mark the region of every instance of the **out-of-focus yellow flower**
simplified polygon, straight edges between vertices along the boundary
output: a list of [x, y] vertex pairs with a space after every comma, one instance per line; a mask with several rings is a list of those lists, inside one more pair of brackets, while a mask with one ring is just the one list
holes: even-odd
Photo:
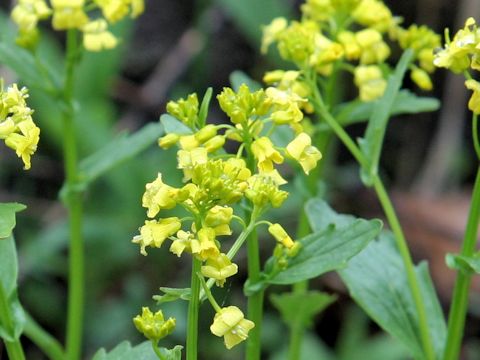
[[168, 218], [165, 218], [158, 221], [154, 220], [146, 220], [145, 225], [140, 228], [140, 235], [136, 235], [131, 242], [139, 244], [141, 248], [140, 252], [145, 256], [147, 255], [146, 248], [148, 246], [160, 248], [164, 241], [170, 236], [176, 233], [180, 229], [181, 225], [180, 220], [176, 217], [172, 217]]
[[287, 28], [288, 24], [287, 20], [283, 17], [279, 17], [272, 20], [272, 22], [268, 25], [263, 27], [263, 34], [261, 48], [261, 53], [266, 53], [269, 46], [277, 40], [280, 33]]
[[96, 52], [106, 49], [112, 49], [116, 47], [118, 43], [117, 38], [108, 30], [108, 26], [107, 22], [103, 19], [97, 19], [99, 20], [92, 21], [86, 24], [82, 29], [84, 35], [83, 38], [83, 43], [86, 50]]
[[383, 40], [381, 33], [376, 30], [372, 29], [365, 29], [356, 33], [355, 36], [356, 41], [361, 48], [360, 63], [364, 65], [372, 64], [376, 64], [384, 62], [390, 54], [390, 50], [387, 44]]
[[284, 246], [289, 249], [294, 245], [294, 242], [288, 234], [283, 228], [280, 224], [276, 223], [271, 225], [270, 225], [268, 229], [269, 233], [280, 243]]
[[385, 32], [395, 25], [395, 21], [389, 8], [382, 1], [376, 0], [362, 0], [352, 13], [352, 16], [355, 21], [360, 24], [370, 28], [375, 29], [381, 32]]
[[305, 20], [301, 22], [294, 21], [283, 31], [278, 36], [278, 49], [282, 58], [293, 62], [300, 66], [307, 65], [315, 51], [315, 40], [319, 31], [317, 24], [312, 21]]
[[277, 208], [281, 206], [288, 196], [288, 193], [279, 189], [278, 186], [279, 186], [276, 179], [272, 178], [264, 173], [254, 175], [248, 179], [248, 184], [249, 186], [244, 195], [254, 204], [260, 208], [264, 208], [267, 204], [271, 204], [272, 207]]
[[165, 184], [162, 180], [162, 174], [159, 172], [157, 178], [153, 182], [146, 184], [146, 190], [142, 198], [142, 206], [148, 209], [147, 214], [148, 218], [152, 218], [156, 216], [160, 210], [165, 209], [170, 209], [174, 208], [177, 204], [177, 196], [180, 190]]
[[322, 22], [331, 19], [335, 11], [334, 7], [330, 0], [308, 0], [303, 4], [301, 6], [301, 10], [304, 17], [312, 20]]
[[283, 162], [283, 156], [275, 149], [271, 140], [267, 137], [261, 137], [253, 142], [251, 148], [254, 155], [258, 162], [258, 167], [261, 172], [265, 172], [272, 171], [274, 167], [273, 163], [280, 164]]
[[436, 53], [433, 61], [435, 66], [447, 68], [456, 73], [464, 72], [470, 65], [470, 56], [478, 52], [477, 46], [480, 41], [480, 34], [478, 34], [478, 30], [474, 19], [470, 17], [466, 21], [464, 28], [457, 32], [451, 42], [445, 44], [445, 48], [437, 52]]
[[323, 35], [319, 31], [315, 36], [315, 49], [309, 61], [311, 65], [315, 67], [317, 71], [323, 75], [329, 75], [331, 71], [331, 64], [344, 56], [344, 50], [342, 45], [336, 42], [332, 41]]
[[175, 318], [170, 318], [165, 321], [162, 311], [160, 310], [153, 314], [148, 307], [142, 307], [142, 315], [137, 315], [133, 320], [134, 324], [138, 331], [142, 333], [146, 338], [152, 341], [156, 342], [172, 333], [176, 325], [176, 321]]
[[209, 227], [213, 228], [216, 236], [229, 235], [233, 234], [229, 226], [232, 219], [233, 213], [233, 208], [226, 206], [222, 206], [216, 205], [208, 211], [205, 220], [205, 224]]
[[89, 19], [84, 10], [84, 6], [85, 0], [50, 0], [53, 8], [53, 14], [52, 25], [55, 30], [64, 30], [71, 29], [75, 28], [80, 29], [88, 23]]
[[430, 77], [426, 71], [417, 67], [414, 67], [411, 71], [410, 76], [413, 82], [423, 90], [429, 91], [432, 90], [433, 86], [432, 82], [430, 78]]
[[465, 85], [468, 89], [473, 91], [473, 93], [469, 101], [468, 106], [469, 108], [474, 114], [479, 115], [480, 113], [480, 82], [471, 79], [465, 81]]
[[195, 237], [192, 233], [181, 230], [179, 230], [176, 235], [177, 239], [174, 239], [171, 245], [169, 250], [173, 253], [179, 257], [185, 251], [192, 254], [196, 254], [200, 252], [201, 248], [199, 241]]
[[144, 0], [95, 0], [95, 1], [102, 11], [103, 14], [107, 20], [111, 23], [117, 22], [127, 16], [131, 9], [131, 16], [136, 17], [143, 13], [144, 9]]
[[216, 258], [220, 252], [215, 240], [215, 230], [208, 227], [204, 227], [198, 231], [197, 235], [199, 242], [200, 246], [200, 250], [197, 255], [199, 259], [204, 261], [208, 259]]
[[370, 65], [368, 66], [359, 66], [355, 68], [354, 77], [354, 81], [356, 85], [359, 89], [360, 95], [360, 99], [365, 102], [372, 101], [380, 97], [384, 94], [387, 84], [386, 80], [384, 79], [381, 71], [379, 67], [374, 65]]
[[202, 275], [206, 277], [216, 279], [216, 285], [222, 288], [227, 278], [235, 275], [238, 271], [238, 266], [230, 261], [225, 253], [219, 253], [217, 257], [213, 258], [208, 258], [205, 264], [201, 267], [201, 271]]
[[294, 159], [297, 160], [306, 174], [309, 174], [310, 171], [316, 167], [317, 163], [321, 158], [322, 156], [319, 150], [315, 147], [311, 145], [311, 140], [310, 136], [305, 133], [299, 133], [293, 141], [288, 144], [286, 149], [288, 154]]
[[21, 30], [25, 31], [32, 30], [37, 27], [38, 20], [47, 19], [51, 15], [52, 11], [44, 0], [20, 0], [15, 6], [12, 11], [11, 16], [13, 21], [18, 25]]
[[214, 321], [210, 328], [211, 332], [218, 337], [224, 337], [224, 343], [228, 350], [248, 338], [248, 332], [256, 325], [251, 321], [244, 318], [244, 315], [240, 309], [234, 306], [230, 306], [221, 309], [220, 311], [215, 314]]
[[350, 31], [342, 31], [336, 36], [339, 42], [343, 47], [346, 60], [355, 60], [359, 59], [362, 52], [362, 50], [356, 39], [356, 37], [354, 33]]

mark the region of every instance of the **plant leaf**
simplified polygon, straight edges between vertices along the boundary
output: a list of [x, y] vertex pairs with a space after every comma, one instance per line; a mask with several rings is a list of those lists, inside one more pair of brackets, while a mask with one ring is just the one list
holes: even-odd
[[270, 298], [271, 301], [280, 313], [284, 321], [289, 327], [293, 327], [297, 325], [304, 327], [311, 326], [313, 317], [324, 310], [328, 306], [335, 301], [337, 297], [320, 291], [308, 291], [310, 292], [300, 294], [298, 293], [293, 293], [273, 294]]
[[[157, 354], [153, 351], [151, 341], [146, 341], [133, 347], [131, 345], [128, 341], [124, 341], [115, 347], [114, 349], [107, 353], [105, 349], [103, 348], [97, 351], [91, 360], [133, 360], [131, 359], [140, 360], [158, 360]], [[163, 348], [159, 348], [167, 360], [181, 360], [181, 354], [182, 346], [177, 345], [171, 350]]]
[[125, 134], [119, 136], [93, 154], [81, 161], [79, 166], [81, 183], [87, 184], [96, 179], [121, 163], [135, 156], [156, 142], [158, 138], [162, 135], [163, 131], [161, 124], [157, 123], [150, 123], [134, 133], [129, 135]]
[[[393, 235], [388, 232], [382, 232], [378, 241], [373, 242], [362, 252], [349, 261], [348, 268], [338, 271], [341, 277], [347, 286], [351, 295], [355, 300], [381, 327], [408, 347], [415, 358], [424, 359], [418, 324], [418, 318], [407, 280], [406, 273], [402, 260], [394, 243]], [[440, 358], [442, 353], [446, 335], [446, 326], [442, 311], [428, 272], [427, 264], [423, 263], [416, 267], [415, 271], [419, 281], [423, 300], [426, 308], [428, 325], [437, 357]]]
[[[431, 97], [421, 97], [408, 90], [401, 90], [398, 93], [390, 110], [389, 116], [405, 114], [414, 114], [435, 111], [440, 107], [440, 102], [438, 99]], [[341, 104], [335, 108], [333, 112], [336, 119], [342, 126], [346, 126], [368, 120], [372, 115], [376, 102], [363, 102], [359, 100], [355, 100], [347, 103]]]
[[181, 122], [181, 121], [174, 117], [169, 114], [162, 114], [160, 118], [160, 121], [164, 128], [164, 130], [166, 134], [173, 133], [183, 135], [187, 135], [192, 133], [192, 130], [187, 126]]
[[16, 218], [15, 213], [23, 210], [27, 207], [25, 205], [18, 203], [0, 203], [0, 243], [1, 240], [10, 236], [16, 224]]
[[405, 73], [413, 57], [413, 50], [407, 49], [402, 55], [397, 65], [393, 74], [389, 76], [386, 90], [382, 97], [375, 102], [372, 114], [369, 120], [364, 138], [359, 141], [361, 149], [369, 163], [369, 169], [361, 169], [362, 181], [367, 185], [372, 185], [372, 179], [378, 172], [378, 166], [385, 133], [392, 107], [401, 87]]
[[476, 253], [471, 256], [467, 256], [456, 254], [446, 254], [446, 260], [447, 266], [452, 269], [463, 271], [468, 274], [476, 273], [480, 275], [480, 253]]
[[231, 73], [229, 77], [230, 83], [234, 91], [238, 91], [238, 90], [242, 84], [246, 84], [252, 93], [253, 92], [259, 90], [262, 88], [261, 84], [251, 78], [249, 75], [242, 71], [238, 70], [236, 70]]
[[163, 295], [154, 295], [153, 298], [157, 303], [159, 305], [163, 303], [168, 302], [174, 301], [178, 299], [186, 300], [186, 301], [190, 300], [191, 289], [189, 288], [176, 288], [160, 287], [160, 290], [165, 294]]
[[199, 117], [199, 122], [201, 125], [202, 128], [206, 125], [206, 121], [208, 114], [209, 105], [212, 97], [213, 90], [210, 86], [206, 91], [202, 100], [199, 112], [198, 119]]

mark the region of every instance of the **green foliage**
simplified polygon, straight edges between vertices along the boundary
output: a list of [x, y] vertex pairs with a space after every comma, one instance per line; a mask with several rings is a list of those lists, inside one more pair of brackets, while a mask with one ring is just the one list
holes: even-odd
[[200, 106], [199, 113], [199, 123], [201, 126], [205, 126], [207, 118], [209, 106], [211, 99], [213, 91], [213, 90], [210, 86], [205, 93]]
[[[103, 348], [97, 351], [91, 360], [133, 360], [131, 359], [140, 360], [158, 360], [157, 356], [153, 350], [151, 342], [147, 341], [133, 347], [131, 345], [128, 341], [124, 341], [115, 347], [114, 349], [107, 353]], [[160, 348], [160, 351], [164, 357], [165, 360], [181, 360], [181, 351], [183, 347], [178, 345], [171, 349]]]
[[189, 128], [179, 120], [169, 114], [162, 114], [160, 118], [160, 121], [164, 128], [166, 134], [173, 133], [182, 135], [191, 134], [192, 132], [190, 128]]
[[360, 147], [369, 163], [369, 168], [361, 170], [362, 179], [366, 185], [371, 185], [374, 177], [378, 172], [378, 166], [381, 154], [385, 132], [387, 127], [391, 111], [402, 84], [405, 73], [413, 57], [413, 50], [406, 50], [399, 61], [393, 74], [389, 76], [386, 90], [382, 97], [376, 101], [370, 118], [368, 124], [364, 138], [360, 140]]
[[[414, 357], [420, 359], [424, 358], [418, 325], [418, 318], [407, 280], [405, 268], [390, 233], [383, 232], [377, 241], [373, 242], [362, 252], [351, 260], [347, 268], [340, 271], [340, 276], [347, 286], [351, 295], [356, 301], [381, 327], [408, 347]], [[427, 263], [422, 263], [416, 267], [416, 275], [419, 281], [423, 300], [425, 304], [430, 334], [432, 338], [437, 358], [441, 356], [445, 342], [446, 332], [446, 326], [442, 311], [428, 272]]]
[[311, 326], [313, 317], [321, 312], [332, 303], [336, 300], [336, 296], [313, 290], [306, 293], [293, 293], [273, 294], [270, 299], [273, 304], [281, 314], [283, 320], [289, 327], [293, 327], [299, 325], [303, 327]]
[[261, 89], [262, 85], [256, 81], [252, 79], [249, 75], [240, 70], [236, 70], [231, 73], [229, 78], [230, 82], [231, 85], [234, 90], [235, 91], [239, 91], [238, 90], [242, 84], [246, 84], [251, 91], [256, 91]]
[[153, 298], [157, 303], [159, 305], [166, 302], [174, 301], [178, 299], [187, 300], [187, 302], [190, 298], [191, 290], [190, 288], [178, 288], [160, 287], [160, 290], [165, 294], [163, 295], [154, 295]]
[[466, 274], [471, 274], [475, 273], [480, 274], [480, 253], [478, 252], [471, 256], [468, 256], [456, 254], [446, 254], [446, 262], [449, 268], [457, 270], [462, 271]]
[[27, 207], [25, 205], [17, 203], [0, 203], [0, 243], [1, 240], [10, 236], [16, 224], [16, 218], [15, 213], [23, 210]]

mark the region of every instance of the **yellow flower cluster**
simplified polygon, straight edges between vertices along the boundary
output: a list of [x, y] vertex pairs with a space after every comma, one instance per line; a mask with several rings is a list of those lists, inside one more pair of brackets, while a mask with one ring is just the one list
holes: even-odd
[[[420, 67], [411, 65], [411, 78], [423, 89], [432, 89], [428, 73], [433, 72], [433, 51], [439, 44], [439, 37], [426, 27], [413, 26], [407, 29], [401, 28], [399, 18], [394, 17], [382, 0], [308, 0], [301, 7], [303, 17], [301, 21], [288, 22], [285, 18], [277, 18], [264, 28], [261, 52], [266, 52], [271, 44], [276, 43], [281, 57], [296, 64], [300, 71], [283, 74], [275, 72], [265, 74], [265, 82], [269, 84], [277, 84], [278, 88], [284, 90], [288, 89], [304, 97], [310, 95], [309, 87], [302, 84], [302, 78], [311, 69], [322, 76], [330, 76], [336, 64], [346, 64], [350, 62], [355, 64], [356, 69], [352, 71], [362, 101], [372, 101], [383, 95], [386, 88], [385, 75], [381, 65], [389, 58], [391, 51], [386, 38], [398, 41], [401, 48], [414, 48]], [[345, 68], [350, 69], [352, 65], [348, 64]]]
[[[83, 32], [83, 46], [89, 51], [98, 51], [115, 48], [119, 41], [108, 29], [109, 25], [121, 20], [130, 14], [134, 18], [140, 15], [144, 10], [144, 0], [96, 0], [92, 2], [84, 0], [50, 0], [49, 4], [46, 0], [19, 0], [13, 9], [11, 15], [13, 21], [17, 24], [19, 31], [17, 42], [21, 47], [34, 48], [38, 40], [38, 21], [51, 18], [53, 29], [58, 30], [78, 29]], [[101, 15], [97, 16], [99, 11]]]
[[0, 78], [0, 139], [4, 140], [6, 145], [15, 151], [18, 157], [22, 159], [25, 170], [30, 169], [31, 165], [31, 157], [37, 149], [37, 145], [39, 141], [40, 130], [33, 121], [32, 116], [33, 110], [28, 107], [26, 103], [28, 96], [28, 90], [24, 88], [19, 89], [16, 83], [12, 85], [5, 90], [3, 86], [3, 82]]
[[433, 62], [435, 66], [446, 68], [456, 73], [465, 72], [467, 79], [465, 84], [468, 89], [474, 91], [468, 105], [469, 109], [476, 115], [480, 115], [480, 83], [472, 78], [468, 70], [480, 71], [480, 31], [474, 19], [470, 17], [466, 20], [464, 28], [458, 31], [450, 41], [448, 31], [446, 31], [446, 43], [443, 49], [436, 53]]
[[[311, 138], [303, 131], [301, 106], [306, 102], [299, 94], [273, 87], [252, 92], [245, 84], [236, 91], [226, 87], [217, 97], [220, 106], [232, 123], [218, 125], [206, 123], [204, 111], [201, 115], [197, 94], [167, 104], [167, 112], [185, 126], [182, 133], [169, 133], [159, 139], [159, 146], [165, 149], [178, 144], [177, 159], [178, 167], [183, 173], [184, 186], [178, 188], [165, 184], [161, 174], [147, 186], [141, 202], [147, 210], [148, 219], [132, 241], [140, 245], [140, 252], [146, 256], [146, 247], [159, 248], [167, 239], [171, 240], [170, 251], [179, 257], [186, 252], [201, 262], [200, 276], [215, 280], [216, 286], [223, 287], [227, 279], [238, 272], [238, 265], [232, 262], [233, 255], [224, 251], [220, 237], [232, 235], [231, 221], [237, 217], [232, 206], [241, 201], [251, 210], [250, 227], [258, 225], [257, 220], [267, 209], [281, 207], [289, 194], [278, 187], [286, 183], [276, 168], [287, 158], [296, 160], [307, 175], [316, 165], [322, 154], [311, 144]], [[231, 306], [222, 309], [218, 308], [211, 330], [215, 335], [224, 337], [225, 344], [229, 349], [247, 338], [248, 332], [254, 326], [237, 307]], [[279, 224], [271, 224], [269, 231], [281, 249], [294, 256], [292, 249], [296, 243]], [[269, 135], [279, 126], [290, 127], [294, 139], [284, 148], [275, 146]], [[186, 218], [172, 217], [157, 217], [161, 212], [179, 206], [189, 214]], [[223, 146], [227, 139], [239, 143], [237, 155], [227, 154]]]
[[142, 307], [142, 315], [137, 315], [133, 320], [135, 327], [148, 339], [156, 343], [161, 339], [167, 336], [172, 333], [175, 328], [176, 324], [176, 320], [172, 317], [165, 321], [162, 311], [158, 310], [154, 315], [148, 307]]

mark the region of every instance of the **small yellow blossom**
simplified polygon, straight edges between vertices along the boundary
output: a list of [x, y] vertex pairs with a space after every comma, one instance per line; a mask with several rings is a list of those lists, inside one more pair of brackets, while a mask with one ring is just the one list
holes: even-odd
[[111, 23], [117, 22], [125, 17], [130, 11], [132, 17], [136, 17], [143, 13], [144, 9], [144, 0], [95, 0], [96, 4], [97, 3], [106, 19]]
[[162, 182], [162, 174], [158, 172], [157, 178], [151, 183], [146, 184], [146, 190], [142, 198], [142, 206], [148, 209], [147, 214], [148, 218], [152, 218], [156, 216], [160, 210], [165, 209], [170, 209], [174, 208], [177, 204], [177, 197], [179, 190], [168, 185]]
[[182, 98], [177, 101], [168, 101], [166, 108], [168, 113], [176, 118], [185, 124], [189, 127], [193, 129], [198, 119], [199, 105], [197, 94], [193, 92], [193, 94], [188, 95], [187, 99]]
[[312, 21], [305, 20], [301, 22], [294, 21], [283, 31], [278, 36], [278, 49], [282, 58], [293, 62], [300, 66], [307, 65], [315, 51], [315, 40], [319, 30], [317, 24]]
[[335, 9], [333, 5], [331, 0], [308, 0], [303, 4], [301, 5], [301, 9], [302, 13], [305, 18], [321, 22], [330, 20], [335, 11]]
[[270, 139], [266, 137], [262, 137], [252, 142], [251, 150], [258, 162], [258, 167], [261, 172], [268, 172], [274, 169], [273, 163], [280, 164], [284, 161], [283, 157], [274, 147]]
[[137, 315], [133, 320], [134, 324], [138, 331], [142, 333], [146, 338], [152, 341], [156, 342], [172, 333], [175, 328], [176, 324], [175, 318], [170, 318], [165, 321], [162, 311], [158, 310], [154, 315], [148, 307], [142, 307], [142, 315]]
[[284, 246], [289, 249], [294, 245], [294, 242], [288, 234], [283, 228], [280, 224], [276, 223], [271, 225], [270, 225], [268, 229], [269, 233], [280, 243]]
[[186, 251], [189, 253], [196, 254], [200, 252], [201, 248], [199, 241], [195, 237], [192, 233], [181, 230], [179, 230], [176, 236], [177, 238], [173, 240], [169, 250], [176, 255], [180, 257], [183, 252]]
[[468, 89], [473, 91], [473, 93], [469, 101], [468, 106], [469, 108], [474, 114], [479, 115], [480, 113], [480, 82], [471, 79], [465, 81], [465, 85]]
[[215, 240], [215, 230], [211, 228], [206, 227], [199, 230], [197, 234], [198, 239], [200, 244], [200, 250], [197, 255], [200, 259], [204, 261], [212, 258], [216, 258], [220, 252]]
[[208, 124], [194, 134], [195, 139], [199, 142], [198, 143], [202, 144], [204, 143], [212, 138], [217, 135], [217, 128], [216, 126], [212, 124]]
[[270, 117], [274, 123], [278, 125], [289, 124], [294, 124], [300, 122], [303, 118], [303, 114], [300, 109], [299, 105], [307, 102], [307, 101], [294, 92], [288, 90], [284, 91], [273, 87], [268, 87], [265, 92], [268, 99], [272, 105], [272, 113]]
[[416, 67], [411, 71], [410, 76], [413, 82], [423, 90], [429, 91], [432, 90], [433, 86], [431, 79], [427, 72], [422, 69]]
[[248, 179], [248, 184], [249, 186], [244, 195], [254, 204], [261, 208], [265, 207], [269, 202], [273, 208], [277, 208], [281, 206], [288, 196], [288, 193], [279, 189], [275, 179], [272, 178], [264, 173], [256, 174]]
[[212, 153], [223, 147], [225, 143], [225, 136], [219, 135], [217, 135], [212, 138], [204, 143], [203, 145], [207, 151], [208, 153]]
[[278, 39], [278, 35], [284, 30], [286, 29], [288, 24], [286, 18], [280, 17], [275, 19], [268, 25], [263, 27], [263, 33], [261, 49], [261, 53], [267, 53], [268, 47]]
[[315, 67], [318, 72], [324, 75], [329, 75], [331, 70], [331, 64], [337, 60], [343, 57], [344, 53], [343, 46], [336, 42], [332, 41], [325, 36], [318, 32], [315, 37], [315, 50], [309, 60], [310, 64]]
[[382, 1], [378, 0], [362, 0], [352, 13], [352, 16], [355, 21], [360, 24], [377, 30], [383, 32], [388, 30], [395, 25], [395, 21], [389, 8]]
[[354, 81], [360, 92], [360, 99], [365, 102], [372, 101], [380, 97], [384, 94], [387, 84], [379, 67], [374, 65], [367, 66], [359, 66], [355, 68], [354, 77]]
[[348, 31], [342, 31], [336, 36], [339, 42], [343, 47], [346, 60], [355, 60], [359, 59], [362, 52], [362, 50], [356, 39], [355, 33]]
[[383, 41], [381, 33], [376, 30], [372, 29], [365, 29], [356, 33], [355, 36], [356, 41], [361, 48], [360, 63], [364, 65], [372, 64], [376, 64], [384, 62], [390, 54], [390, 50], [387, 44]]
[[145, 225], [140, 228], [140, 235], [136, 235], [131, 242], [141, 245], [141, 254], [145, 256], [147, 255], [145, 248], [149, 246], [157, 248], [160, 248], [164, 241], [170, 236], [176, 233], [180, 228], [181, 224], [180, 220], [176, 217], [169, 217], [171, 218], [160, 219], [159, 221], [153, 220], [146, 220]]
[[225, 87], [222, 92], [216, 97], [223, 112], [224, 112], [229, 116], [232, 123], [237, 124], [246, 124], [250, 118], [260, 116], [267, 114], [270, 108], [270, 104], [267, 100], [263, 89], [253, 92], [252, 93], [246, 84], [242, 84], [239, 88], [237, 92], [233, 91], [231, 88]]
[[50, 0], [53, 8], [53, 14], [52, 25], [55, 30], [64, 30], [76, 28], [80, 29], [87, 24], [89, 20], [83, 8], [84, 6], [85, 0]]
[[204, 164], [208, 161], [207, 148], [199, 147], [189, 151], [185, 150], [179, 150], [177, 154], [178, 162], [178, 168], [183, 170], [184, 174], [184, 179], [183, 177], [184, 182], [188, 181], [192, 176], [193, 168], [200, 164]]
[[218, 337], [224, 337], [224, 343], [228, 350], [248, 338], [248, 332], [256, 325], [251, 321], [244, 318], [244, 315], [240, 309], [234, 306], [230, 306], [221, 309], [220, 311], [215, 314], [214, 321], [210, 328], [211, 332]]
[[222, 288], [227, 278], [235, 275], [238, 271], [238, 266], [230, 261], [225, 253], [221, 253], [216, 257], [207, 259], [206, 263], [201, 267], [201, 271], [202, 275], [206, 277], [216, 279], [216, 285]]
[[15, 6], [12, 11], [11, 15], [14, 22], [18, 25], [21, 30], [31, 30], [37, 27], [38, 20], [46, 19], [51, 15], [52, 11], [44, 0], [20, 0]]
[[179, 141], [180, 137], [178, 134], [172, 133], [170, 133], [166, 135], [160, 138], [159, 137], [158, 144], [159, 146], [164, 149], [167, 149], [171, 147], [177, 143]]
[[213, 228], [216, 236], [229, 235], [233, 234], [229, 226], [232, 219], [233, 214], [233, 210], [231, 207], [225, 206], [216, 205], [208, 211], [205, 220], [205, 224], [209, 227]]
[[84, 35], [83, 39], [83, 43], [86, 50], [96, 52], [106, 49], [112, 49], [116, 47], [118, 42], [116, 38], [111, 32], [107, 30], [108, 26], [107, 22], [103, 19], [97, 19], [99, 20], [92, 21], [85, 25], [82, 29]]
[[294, 140], [287, 145], [287, 152], [291, 157], [299, 162], [302, 168], [307, 175], [310, 171], [315, 168], [317, 163], [321, 158], [322, 156], [319, 150], [315, 147], [311, 145], [311, 140], [310, 136], [305, 133], [300, 133]]
[[24, 163], [24, 169], [27, 170], [31, 168], [31, 157], [36, 150], [39, 140], [40, 130], [31, 120], [27, 120], [19, 123], [17, 126], [21, 133], [11, 133], [7, 136], [5, 140], [5, 144], [16, 152], [17, 156], [21, 158]]

